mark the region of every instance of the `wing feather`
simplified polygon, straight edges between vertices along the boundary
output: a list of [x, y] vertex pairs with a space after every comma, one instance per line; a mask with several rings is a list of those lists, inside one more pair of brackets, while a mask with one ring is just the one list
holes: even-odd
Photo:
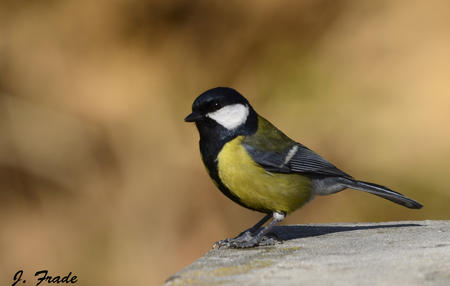
[[314, 174], [334, 176], [341, 176], [351, 178], [351, 176], [345, 173], [316, 153], [304, 146], [298, 143], [299, 148], [295, 155], [287, 162], [289, 169], [293, 172]]
[[258, 115], [258, 131], [254, 134], [246, 136], [242, 142], [243, 145], [254, 160], [266, 170], [270, 172], [279, 173], [300, 173], [312, 176], [316, 175], [333, 176], [339, 176], [349, 178], [352, 177], [345, 173], [323, 158], [305, 146], [292, 140], [269, 122]]
[[[338, 169], [338, 168], [314, 152], [303, 145], [298, 143], [291, 146], [282, 152], [268, 151], [264, 151], [258, 150], [249, 145], [244, 143], [244, 146], [254, 160], [266, 170], [270, 172], [281, 173], [301, 173], [311, 175], [341, 176], [344, 177], [351, 178], [351, 176]], [[297, 146], [297, 151], [293, 155], [288, 152], [295, 146]], [[292, 157], [285, 163], [287, 156]]]

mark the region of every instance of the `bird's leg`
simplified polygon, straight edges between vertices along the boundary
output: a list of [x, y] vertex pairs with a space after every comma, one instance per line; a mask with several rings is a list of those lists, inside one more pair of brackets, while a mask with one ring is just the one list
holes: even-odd
[[[260, 244], [264, 241], [263, 245], [270, 245], [276, 243], [272, 238], [266, 239], [266, 235], [271, 229], [285, 218], [285, 213], [273, 211], [273, 213], [266, 216], [253, 227], [245, 231], [235, 238], [233, 239], [228, 239], [217, 242], [214, 244], [213, 248], [220, 247], [224, 246], [232, 248], [247, 248], [256, 246]], [[261, 229], [255, 234], [256, 231], [271, 217], [274, 219], [266, 226]]]
[[271, 218], [272, 218], [272, 214], [268, 214], [265, 216], [253, 226], [250, 228], [239, 234], [235, 239], [238, 239], [242, 237], [246, 237], [250, 236], [253, 237], [253, 236], [260, 228], [265, 223]]
[[270, 219], [274, 215], [270, 214], [268, 214], [265, 216], [253, 226], [250, 228], [242, 232], [237, 236], [234, 238], [229, 238], [222, 240], [218, 241], [214, 243], [213, 248], [219, 248], [224, 246], [229, 247], [231, 242], [234, 241], [239, 241], [241, 242], [251, 240], [256, 232], [259, 230], [262, 225]]
[[[278, 212], [274, 211], [272, 215], [273, 219], [269, 224], [264, 227], [249, 240], [248, 241], [238, 242], [231, 242], [231, 243], [230, 247], [235, 248], [246, 248], [253, 247], [258, 245], [262, 242], [265, 237], [266, 234], [269, 233], [272, 228], [279, 223], [284, 219], [286, 215], [282, 212]], [[273, 239], [269, 239], [263, 244], [265, 245], [269, 245], [274, 244], [274, 243]]]

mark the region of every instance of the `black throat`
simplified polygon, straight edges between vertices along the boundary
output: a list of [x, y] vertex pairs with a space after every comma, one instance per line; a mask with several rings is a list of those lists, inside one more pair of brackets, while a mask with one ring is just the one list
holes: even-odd
[[256, 132], [258, 125], [258, 117], [253, 108], [249, 106], [249, 114], [245, 123], [237, 128], [229, 130], [219, 124], [211, 118], [206, 118], [200, 121], [196, 122], [196, 125], [200, 135], [200, 150], [203, 161], [208, 170], [210, 176], [217, 184], [222, 192], [236, 202], [241, 203], [237, 199], [230, 194], [228, 189], [224, 186], [219, 177], [217, 166], [217, 156], [225, 144], [238, 136], [244, 135], [251, 135]]
[[251, 135], [256, 132], [258, 125], [257, 115], [253, 108], [249, 107], [249, 114], [245, 123], [234, 129], [229, 130], [210, 118], [206, 118], [200, 121], [196, 121], [196, 125], [200, 136], [200, 149], [204, 163], [208, 168], [215, 169], [217, 164], [216, 159], [223, 146], [228, 142], [241, 135]]

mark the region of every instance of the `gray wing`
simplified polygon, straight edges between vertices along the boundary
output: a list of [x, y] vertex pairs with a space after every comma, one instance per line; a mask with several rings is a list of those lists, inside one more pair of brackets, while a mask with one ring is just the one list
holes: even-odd
[[253, 159], [267, 171], [277, 173], [301, 173], [309, 175], [314, 175], [337, 176], [351, 178], [351, 176], [345, 173], [323, 158], [302, 144], [297, 143], [292, 145], [282, 152], [262, 151], [256, 149], [249, 145], [244, 143], [244, 146]]

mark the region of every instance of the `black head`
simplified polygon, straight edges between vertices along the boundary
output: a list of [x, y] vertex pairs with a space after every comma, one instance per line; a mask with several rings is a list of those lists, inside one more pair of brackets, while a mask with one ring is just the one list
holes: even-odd
[[196, 98], [192, 106], [192, 113], [185, 118], [185, 122], [195, 122], [201, 134], [209, 131], [205, 133], [211, 134], [212, 129], [216, 129], [215, 133], [220, 131], [229, 134], [249, 133], [256, 128], [256, 114], [247, 100], [238, 92], [232, 88], [224, 87], [217, 87], [206, 91]]
[[235, 90], [231, 88], [225, 87], [217, 87], [206, 91], [197, 97], [192, 106], [192, 113], [184, 119], [187, 122], [193, 122], [201, 120], [208, 114], [218, 110], [226, 106], [236, 104], [241, 104], [249, 106], [248, 101], [240, 93]]

